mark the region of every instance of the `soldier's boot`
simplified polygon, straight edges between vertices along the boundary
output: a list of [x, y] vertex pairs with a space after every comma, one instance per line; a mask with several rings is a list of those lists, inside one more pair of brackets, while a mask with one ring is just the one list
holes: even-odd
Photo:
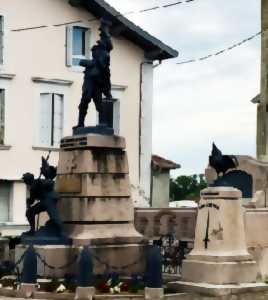
[[86, 113], [83, 109], [79, 109], [79, 114], [78, 123], [77, 127], [85, 127], [84, 123], [85, 121], [85, 119], [87, 112]]

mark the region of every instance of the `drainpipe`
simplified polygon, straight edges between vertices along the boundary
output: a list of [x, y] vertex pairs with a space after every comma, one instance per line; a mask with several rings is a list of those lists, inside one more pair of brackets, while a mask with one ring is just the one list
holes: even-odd
[[139, 86], [140, 91], [139, 108], [139, 183], [140, 185], [141, 175], [141, 137], [142, 131], [141, 133], [142, 122], [141, 117], [142, 119], [142, 109], [143, 93], [142, 89], [143, 77], [143, 66], [145, 65], [149, 65], [153, 64], [153, 63], [149, 61], [145, 61], [141, 63], [140, 64], [140, 88]]
[[[142, 109], [143, 93], [142, 89], [143, 79], [143, 66], [145, 65], [153, 65], [154, 69], [155, 68], [161, 65], [162, 61], [160, 61], [156, 64], [154, 66], [153, 63], [153, 61], [144, 61], [140, 63], [140, 90], [139, 109], [139, 186], [141, 182], [141, 146], [142, 124]], [[153, 195], [150, 195], [150, 200], [152, 196]], [[152, 194], [152, 191], [149, 193]]]

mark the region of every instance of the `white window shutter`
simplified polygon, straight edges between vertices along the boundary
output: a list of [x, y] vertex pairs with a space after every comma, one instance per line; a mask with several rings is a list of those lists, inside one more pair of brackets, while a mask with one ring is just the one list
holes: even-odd
[[72, 47], [73, 31], [73, 27], [71, 26], [66, 26], [66, 66], [70, 67], [71, 65], [72, 67], [72, 55], [73, 51]]
[[0, 90], [0, 144], [4, 144], [5, 128], [5, 90], [1, 89], [3, 90]]
[[120, 134], [120, 121], [121, 115], [120, 117], [120, 112], [121, 106], [120, 108], [120, 103], [122, 100], [124, 95], [123, 91], [119, 90], [112, 90], [112, 95], [114, 99], [116, 99], [115, 103], [114, 101], [113, 112], [113, 126], [115, 134], [118, 135]]
[[9, 220], [9, 207], [10, 193], [11, 185], [9, 182], [1, 181], [0, 182], [0, 222], [8, 222]]
[[45, 93], [40, 95], [40, 141], [41, 145], [47, 146], [51, 146], [51, 137], [52, 111], [52, 95], [47, 93]]
[[113, 109], [113, 123], [114, 133], [117, 135], [121, 134], [120, 133], [120, 103], [119, 98], [118, 100], [114, 102]]
[[63, 107], [64, 103], [63, 99], [64, 99], [63, 95], [58, 94], [54, 94], [54, 137], [53, 136], [54, 140], [53, 139], [54, 145], [56, 147], [60, 145], [60, 140], [62, 139], [63, 135]]
[[89, 29], [88, 28], [85, 34], [85, 55], [87, 59], [91, 59], [91, 55], [92, 57], [91, 52], [91, 30]]
[[4, 17], [2, 16], [0, 16], [0, 64], [3, 64], [4, 62]]

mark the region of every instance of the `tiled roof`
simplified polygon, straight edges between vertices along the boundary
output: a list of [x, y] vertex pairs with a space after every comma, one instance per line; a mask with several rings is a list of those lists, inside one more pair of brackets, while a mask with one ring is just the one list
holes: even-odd
[[144, 30], [127, 19], [111, 6], [103, 0], [69, 0], [69, 3], [73, 6], [80, 6], [84, 7], [89, 11], [96, 17], [99, 18], [104, 17], [112, 22], [111, 33], [116, 32], [123, 36], [137, 45], [144, 49], [146, 58], [153, 60], [163, 60], [171, 58], [174, 58], [178, 56], [178, 52], [158, 39], [154, 37]]
[[157, 155], [153, 155], [152, 158], [152, 164], [153, 168], [157, 168], [169, 170], [173, 169], [177, 169], [181, 168], [181, 166], [173, 161], [167, 160]]

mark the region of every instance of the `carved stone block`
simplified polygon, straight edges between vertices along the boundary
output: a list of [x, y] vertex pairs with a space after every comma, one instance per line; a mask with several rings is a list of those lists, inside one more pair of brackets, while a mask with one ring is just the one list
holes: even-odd
[[134, 217], [133, 204], [131, 198], [61, 198], [58, 203], [58, 207], [61, 215], [62, 222], [69, 221], [82, 221], [99, 222], [134, 221]]

